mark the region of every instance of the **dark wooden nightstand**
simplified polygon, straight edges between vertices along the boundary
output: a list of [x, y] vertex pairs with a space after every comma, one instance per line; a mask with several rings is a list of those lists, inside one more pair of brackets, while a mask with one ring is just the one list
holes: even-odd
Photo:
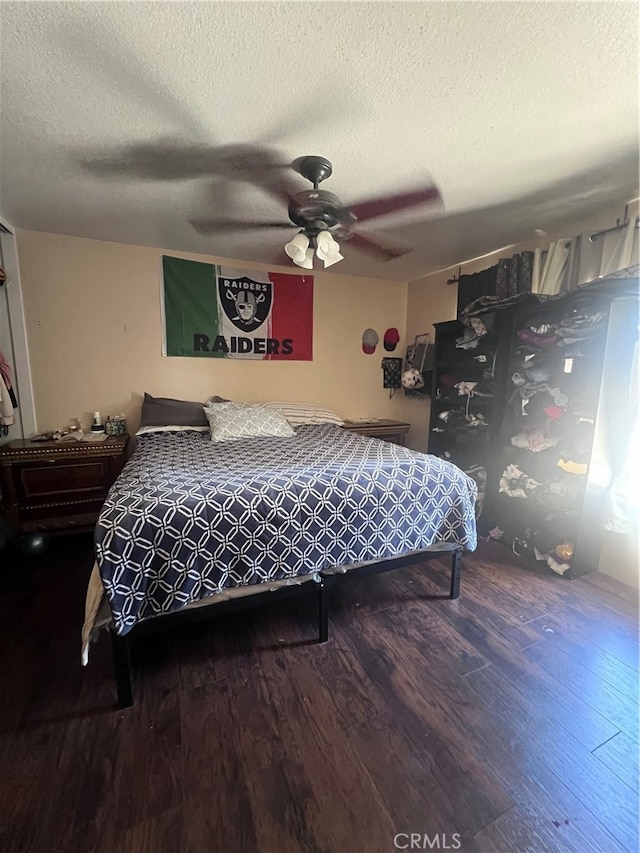
[[108, 438], [100, 443], [16, 440], [0, 446], [0, 483], [2, 490], [2, 508], [14, 532], [19, 534], [37, 531], [88, 530], [94, 526], [108, 492], [126, 462], [129, 435]]
[[404, 445], [406, 435], [410, 428], [410, 424], [405, 422], [400, 422], [392, 420], [377, 420], [373, 421], [344, 422], [343, 428], [356, 433], [370, 437], [374, 437], [397, 444]]

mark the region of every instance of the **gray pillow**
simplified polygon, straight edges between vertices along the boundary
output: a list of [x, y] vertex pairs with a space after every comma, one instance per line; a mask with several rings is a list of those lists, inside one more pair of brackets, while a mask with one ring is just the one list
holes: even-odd
[[186, 401], [169, 398], [156, 398], [145, 392], [141, 410], [141, 420], [140, 427], [170, 426], [208, 428], [209, 424], [203, 410], [203, 404], [198, 402]]
[[204, 410], [210, 424], [211, 438], [212, 442], [222, 442], [245, 438], [269, 436], [276, 437], [292, 437], [296, 435], [295, 431], [281, 412], [275, 410], [271, 410], [259, 405], [251, 405], [229, 402], [209, 405]]

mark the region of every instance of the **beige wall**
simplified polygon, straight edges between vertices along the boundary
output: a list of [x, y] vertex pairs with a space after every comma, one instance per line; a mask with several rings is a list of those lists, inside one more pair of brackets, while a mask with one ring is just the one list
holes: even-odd
[[[38, 232], [18, 231], [18, 241], [38, 430], [63, 427], [71, 416], [87, 420], [95, 409], [105, 414], [126, 413], [130, 430], [137, 429], [142, 393], [202, 401], [215, 394], [245, 401], [276, 399], [316, 402], [332, 408], [344, 417], [400, 417], [401, 395], [391, 399], [382, 386], [382, 344], [371, 357], [362, 353], [361, 338], [364, 328], [373, 327], [381, 336], [387, 327], [396, 326], [402, 336], [396, 355], [404, 352], [407, 285], [400, 283], [315, 272], [314, 311], [314, 360], [310, 362], [276, 362], [162, 357], [160, 250]], [[241, 266], [237, 261], [173, 252], [177, 256]], [[276, 267], [256, 264], [255, 268], [272, 269]]]

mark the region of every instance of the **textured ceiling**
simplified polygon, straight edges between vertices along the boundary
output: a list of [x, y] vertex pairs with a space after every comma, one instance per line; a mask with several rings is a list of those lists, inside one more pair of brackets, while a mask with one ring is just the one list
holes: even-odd
[[[638, 6], [634, 3], [517, 2], [221, 3], [1, 2], [0, 210], [17, 227], [219, 255], [245, 261], [288, 262], [280, 252], [288, 231], [232, 232], [202, 236], [189, 222], [217, 217], [287, 219], [282, 204], [246, 183], [228, 183], [208, 174], [206, 153], [218, 146], [258, 145], [287, 162], [307, 153], [321, 154], [333, 161], [334, 173], [324, 186], [346, 202], [436, 181], [444, 198], [444, 211], [415, 211], [411, 218], [374, 221], [377, 229], [409, 241], [415, 251], [390, 263], [376, 263], [356, 249], [346, 245], [345, 260], [331, 271], [407, 280], [587, 216], [638, 196]], [[173, 166], [196, 163], [182, 172]]]

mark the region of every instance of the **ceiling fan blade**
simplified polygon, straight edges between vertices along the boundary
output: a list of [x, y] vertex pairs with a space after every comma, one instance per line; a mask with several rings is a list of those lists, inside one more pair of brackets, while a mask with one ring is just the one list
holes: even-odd
[[192, 220], [190, 223], [194, 229], [199, 233], [207, 235], [237, 231], [264, 229], [273, 228], [282, 228], [295, 229], [294, 223], [288, 222], [276, 222], [244, 220]]
[[364, 200], [348, 206], [348, 213], [355, 217], [356, 221], [363, 222], [381, 216], [427, 203], [436, 204], [442, 201], [439, 189], [433, 184], [423, 188], [397, 194], [393, 196], [387, 196]]
[[131, 176], [148, 180], [185, 180], [202, 177], [221, 177], [231, 180], [260, 183], [268, 173], [289, 168], [289, 163], [275, 150], [246, 145], [211, 146], [201, 145], [185, 145], [169, 140], [133, 144], [107, 156], [94, 158], [85, 157], [81, 159], [82, 166], [100, 177], [120, 177]]
[[259, 170], [254, 173], [251, 178], [251, 183], [259, 188], [263, 191], [288, 207], [291, 200], [302, 188], [287, 174], [285, 170], [273, 168], [271, 171]]
[[402, 256], [412, 251], [411, 247], [395, 242], [388, 238], [372, 232], [355, 231], [348, 228], [342, 228], [333, 233], [338, 240], [346, 240], [350, 245], [376, 256], [379, 261], [386, 262]]

